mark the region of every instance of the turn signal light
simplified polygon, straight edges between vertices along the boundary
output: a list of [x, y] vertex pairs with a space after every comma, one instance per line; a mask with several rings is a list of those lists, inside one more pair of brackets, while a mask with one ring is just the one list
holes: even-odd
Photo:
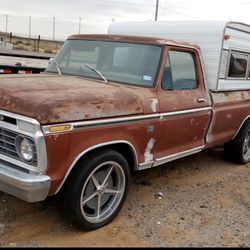
[[61, 132], [70, 131], [71, 129], [71, 125], [67, 124], [69, 125], [65, 125], [53, 126], [49, 127], [48, 129], [50, 133]]

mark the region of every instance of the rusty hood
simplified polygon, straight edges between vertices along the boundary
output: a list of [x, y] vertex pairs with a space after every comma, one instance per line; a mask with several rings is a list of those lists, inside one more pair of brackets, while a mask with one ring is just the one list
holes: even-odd
[[0, 110], [8, 111], [14, 113], [34, 118], [42, 124], [62, 123], [63, 122], [88, 120], [93, 119], [113, 117], [130, 115], [143, 113], [142, 103], [139, 97], [134, 90], [137, 87], [128, 86], [120, 84], [107, 84], [101, 81], [88, 79], [82, 77], [59, 75], [43, 73], [38, 75], [10, 76], [0, 77]]

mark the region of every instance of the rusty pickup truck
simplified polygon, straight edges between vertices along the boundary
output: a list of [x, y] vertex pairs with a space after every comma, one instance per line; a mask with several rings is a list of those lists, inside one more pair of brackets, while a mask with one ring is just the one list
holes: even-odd
[[35, 75], [6, 75], [0, 77], [0, 190], [29, 202], [43, 201], [48, 196], [59, 194], [63, 197], [63, 204], [73, 224], [85, 230], [97, 229], [111, 222], [122, 208], [128, 193], [131, 173], [136, 170], [141, 170], [154, 167], [217, 145], [225, 145], [225, 152], [240, 163], [247, 163], [250, 159], [250, 92], [246, 90], [212, 92], [206, 86], [200, 49], [194, 44], [164, 39], [121, 35], [74, 35], [69, 37], [56, 57], [51, 60], [45, 72]]

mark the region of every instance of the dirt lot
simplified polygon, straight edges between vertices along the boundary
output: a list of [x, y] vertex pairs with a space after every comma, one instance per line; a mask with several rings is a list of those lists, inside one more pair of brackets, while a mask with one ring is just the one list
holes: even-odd
[[[128, 199], [118, 217], [110, 224], [104, 228], [90, 232], [82, 232], [75, 229], [62, 218], [53, 199], [34, 204], [29, 204], [0, 192], [0, 246], [128, 246], [215, 246], [250, 247], [250, 165], [239, 165], [228, 162], [224, 159], [222, 150], [218, 148], [179, 160], [154, 169], [138, 172], [133, 178]], [[157, 194], [162, 193], [161, 200]]]

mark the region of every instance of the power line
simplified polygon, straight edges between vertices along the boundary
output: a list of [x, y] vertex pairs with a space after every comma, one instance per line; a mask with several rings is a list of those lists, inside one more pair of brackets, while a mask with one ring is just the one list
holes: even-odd
[[[156, 8], [155, 11], [155, 20], [159, 19], [158, 18], [158, 13], [159, 9], [160, 9], [173, 12], [177, 14], [182, 15], [189, 17], [194, 17], [182, 12], [171, 9], [163, 8], [165, 7], [160, 6], [160, 4], [159, 0], [156, 0], [156, 5], [147, 4], [139, 3], [123, 2], [119, 2], [111, 0], [97, 0], [97, 1], [115, 4], [129, 5], [136, 6], [142, 6]], [[182, 5], [184, 3], [179, 2], [182, 8], [187, 9], [187, 8]], [[171, 4], [172, 6], [172, 3]]]
[[[173, 12], [177, 14], [182, 15], [184, 16], [193, 18], [193, 16], [187, 14], [180, 11], [175, 10], [172, 8], [171, 7], [172, 3], [167, 5], [170, 7], [164, 7], [160, 6], [160, 9], [164, 10], [168, 12]], [[164, 4], [166, 3], [164, 2], [163, 2]]]
[[97, 0], [97, 1], [109, 3], [116, 4], [120, 5], [118, 4], [126, 5], [139, 6], [154, 7], [156, 6], [152, 3], [153, 4], [144, 4], [128, 2], [122, 2], [118, 1], [120, 2], [109, 0]]
[[[188, 1], [188, 5], [187, 3], [182, 1], [175, 0], [173, 1], [167, 1], [172, 5], [178, 5], [178, 6], [183, 8], [190, 7], [190, 6], [192, 7], [195, 5], [189, 2]], [[165, 2], [164, 0], [163, 2]]]
[[193, 18], [194, 16], [189, 15], [179, 11], [174, 10], [170, 9], [172, 10], [164, 8], [160, 7], [162, 8], [159, 8], [165, 10], [169, 12], [173, 12], [177, 14], [182, 15], [184, 16]]

